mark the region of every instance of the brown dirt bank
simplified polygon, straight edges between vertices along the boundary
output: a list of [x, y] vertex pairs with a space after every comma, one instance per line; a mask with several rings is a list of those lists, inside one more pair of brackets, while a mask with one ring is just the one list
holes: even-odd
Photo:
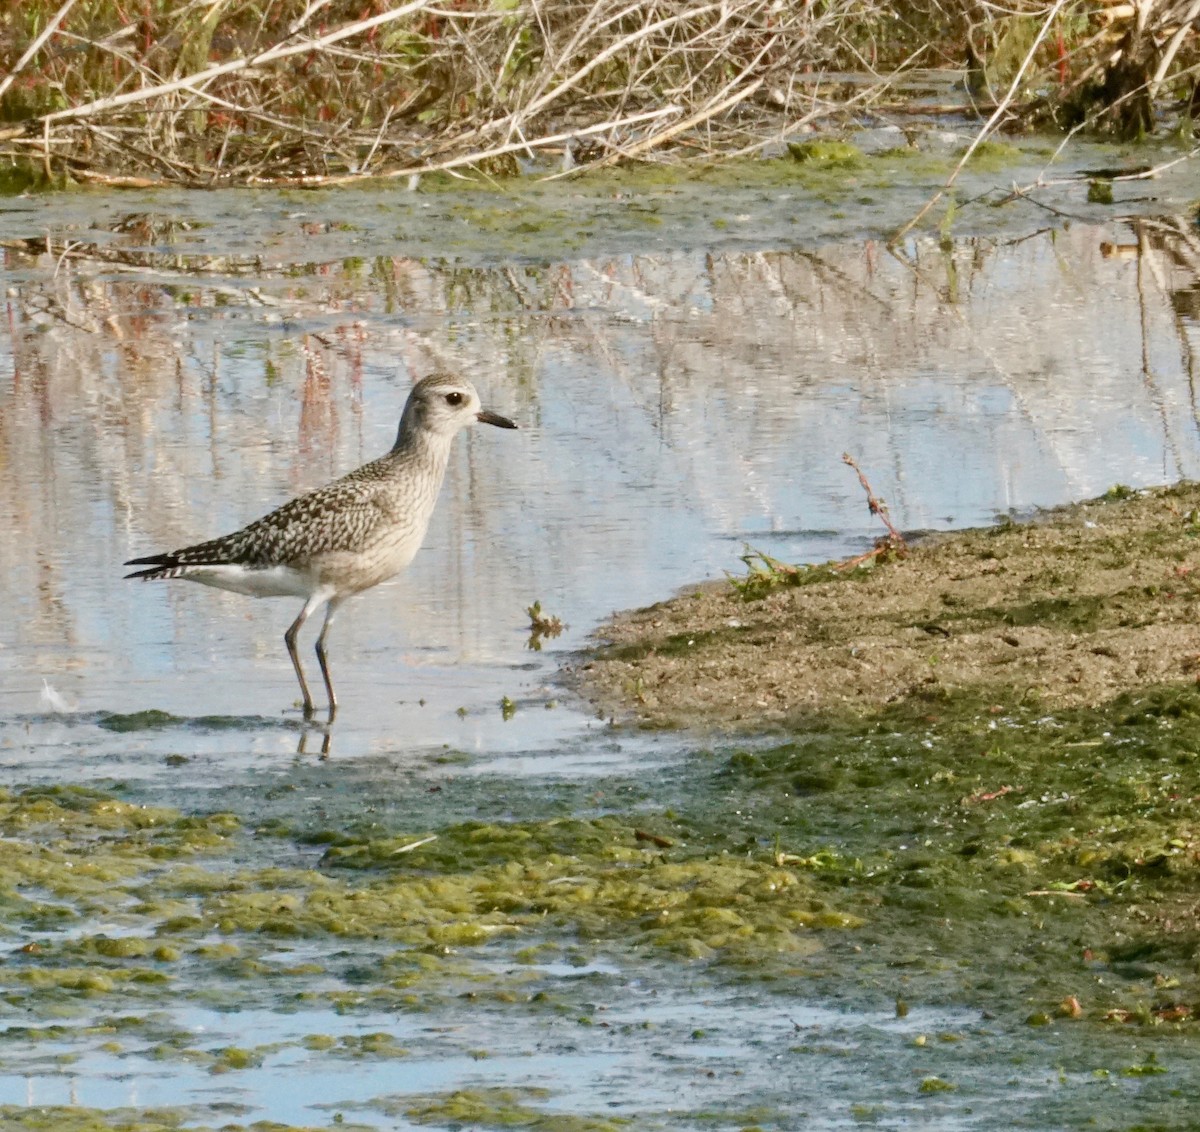
[[759, 600], [745, 601], [730, 584], [707, 584], [649, 608], [619, 615], [597, 633], [603, 644], [571, 668], [570, 679], [603, 713], [635, 719], [645, 725], [745, 732], [796, 726], [814, 712], [870, 712], [910, 696], [935, 699], [963, 691], [1005, 705], [1018, 700], [1058, 707], [1097, 705], [1132, 687], [1196, 680], [1200, 665], [1200, 511], [1200, 484], [1185, 483], [1134, 494], [1119, 488], [1098, 499], [1043, 513], [1033, 521], [929, 537], [899, 561], [841, 572], [820, 567], [803, 572], [804, 584], [775, 585]]

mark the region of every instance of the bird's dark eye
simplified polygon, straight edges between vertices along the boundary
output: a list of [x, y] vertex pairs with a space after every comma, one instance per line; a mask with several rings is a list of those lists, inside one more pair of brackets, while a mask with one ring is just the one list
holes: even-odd
[[445, 394], [445, 401], [452, 406], [459, 406], [464, 401], [464, 395], [461, 393], [456, 391]]

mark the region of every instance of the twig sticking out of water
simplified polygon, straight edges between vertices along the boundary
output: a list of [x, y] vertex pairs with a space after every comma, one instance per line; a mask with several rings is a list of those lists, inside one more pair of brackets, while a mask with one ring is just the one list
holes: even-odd
[[878, 516], [889, 532], [877, 540], [874, 549], [838, 564], [836, 568], [842, 570], [853, 568], [873, 558], [892, 555], [905, 558], [909, 550], [904, 537], [891, 521], [886, 503], [875, 495], [869, 482], [854, 458], [847, 453], [843, 453], [842, 460], [854, 470], [867, 496], [868, 507], [872, 515]]

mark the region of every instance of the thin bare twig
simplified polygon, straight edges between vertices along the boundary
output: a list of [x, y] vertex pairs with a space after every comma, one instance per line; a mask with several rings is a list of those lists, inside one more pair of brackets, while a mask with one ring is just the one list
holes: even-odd
[[323, 47], [404, 17], [425, 7], [427, 0], [413, 0], [403, 6], [345, 26], [320, 38], [286, 46], [276, 45], [249, 57], [234, 59], [164, 84], [96, 100], [45, 115], [41, 120], [45, 122], [74, 120], [119, 107], [160, 98], [168, 94], [193, 87], [217, 77], [260, 66], [299, 54], [319, 51]]
[[[337, 184], [383, 166], [390, 177], [464, 168], [517, 153], [557, 160], [563, 139], [604, 139], [563, 159], [581, 169], [660, 154], [677, 159], [726, 159], [778, 144], [817, 119], [896, 101], [897, 79], [921, 53], [950, 51], [952, 40], [931, 42], [900, 14], [899, 36], [879, 62], [861, 41], [861, 19], [879, 17], [868, 0], [816, 5], [764, 0], [703, 0], [696, 4], [644, 4], [629, 0], [519, 0], [493, 4], [451, 5], [444, 0], [389, 0], [367, 6], [379, 14], [342, 23], [325, 34], [317, 24], [346, 5], [328, 0], [248, 5], [238, 0], [158, 0], [146, 9], [147, 28], [115, 27], [105, 4], [94, 11], [86, 35], [68, 31], [64, 14], [74, 0], [60, 1], [56, 35], [44, 27], [26, 49], [10, 37], [0, 48], [22, 55], [0, 86], [10, 113], [28, 103], [65, 107], [0, 129], [2, 149], [89, 176], [155, 174], [184, 183]], [[940, 192], [902, 234], [947, 193], [983, 140], [1011, 114], [1097, 96], [1084, 86], [1122, 61], [1112, 48], [1114, 32], [1139, 26], [1150, 56], [1137, 91], [1113, 99], [1088, 121], [1195, 73], [1200, 0], [1139, 0], [1128, 16], [1114, 7], [1102, 32], [1091, 28], [1058, 58], [1071, 63], [1074, 79], [1032, 99], [1019, 94], [1068, 0], [1031, 0], [1010, 13], [985, 3], [978, 22], [989, 27], [1019, 14], [1037, 36], [1005, 98], [982, 111], [991, 117]], [[11, 106], [13, 75], [24, 67], [21, 82], [33, 91]], [[28, 66], [39, 46], [48, 66], [32, 77]], [[951, 0], [951, 13], [971, 0]]]
[[599, 133], [679, 113], [679, 107], [669, 106], [619, 120], [601, 123], [578, 130], [541, 137], [530, 142], [522, 141], [495, 147], [489, 150], [474, 152], [440, 162], [427, 163], [372, 173], [363, 172], [352, 174], [303, 176], [294, 178], [252, 178], [251, 182], [256, 184], [301, 187], [333, 186], [370, 178], [386, 178], [417, 177], [436, 172], [449, 171], [460, 167], [474, 165], [491, 158], [533, 147], [541, 148], [562, 143], [576, 137]]
[[888, 534], [878, 540], [872, 550], [837, 564], [837, 569], [850, 569], [880, 555], [890, 553], [903, 557], [908, 554], [908, 545], [902, 534], [892, 523], [886, 503], [875, 495], [871, 486], [855, 459], [847, 453], [843, 453], [842, 461], [854, 470], [867, 496], [868, 506], [871, 514], [879, 517], [887, 529]]
[[[762, 87], [766, 80], [765, 76], [758, 77], [745, 86], [738, 88], [738, 84], [744, 81], [753, 68], [774, 45], [777, 37], [771, 37], [751, 62], [703, 107], [691, 116], [627, 148], [625, 157], [632, 158], [657, 146], [667, 139], [685, 131], [744, 101]], [[614, 159], [610, 158], [598, 163], [602, 165], [609, 163]]]

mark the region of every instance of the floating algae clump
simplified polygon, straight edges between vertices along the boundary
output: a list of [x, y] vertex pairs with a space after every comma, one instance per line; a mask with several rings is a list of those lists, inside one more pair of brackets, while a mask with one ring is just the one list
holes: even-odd
[[486, 1129], [520, 1127], [546, 1132], [617, 1132], [628, 1127], [633, 1121], [619, 1117], [600, 1117], [544, 1111], [528, 1102], [549, 1099], [550, 1091], [536, 1088], [480, 1088], [420, 1097], [398, 1098], [388, 1109], [414, 1123], [463, 1126]]
[[787, 147], [790, 155], [797, 162], [830, 166], [855, 167], [863, 165], [866, 159], [862, 150], [849, 143], [834, 139], [818, 139], [800, 142], [789, 142]]

